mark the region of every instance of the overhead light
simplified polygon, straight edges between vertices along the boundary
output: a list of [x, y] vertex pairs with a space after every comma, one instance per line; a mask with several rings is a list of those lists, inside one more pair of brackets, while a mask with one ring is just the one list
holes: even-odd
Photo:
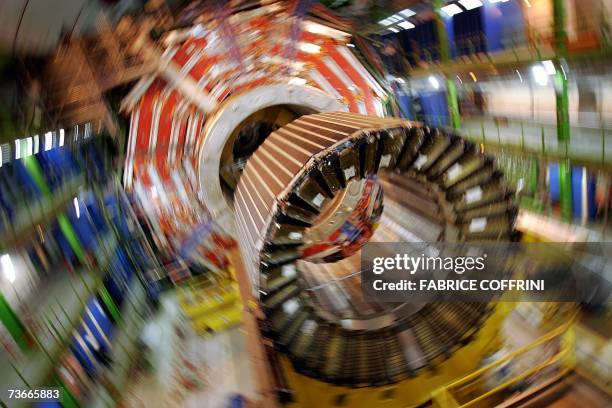
[[535, 81], [538, 85], [542, 86], [546, 86], [548, 83], [548, 75], [543, 65], [539, 64], [538, 64], [533, 67], [532, 68], [532, 74]]
[[554, 65], [552, 61], [550, 60], [545, 60], [547, 61], [543, 61], [542, 64], [543, 65], [545, 70], [548, 75], [554, 75], [556, 74], [556, 70]]
[[59, 141], [59, 145], [61, 148], [64, 144], [64, 138], [65, 134], [64, 129], [60, 129], [59, 133], [60, 133]]
[[46, 151], [50, 150], [53, 146], [53, 139], [51, 131], [44, 134], [44, 150]]
[[517, 74], [521, 83], [523, 82], [523, 80], [522, 75], [521, 75], [519, 70], [515, 70], [515, 71]]
[[440, 9], [442, 11], [450, 17], [451, 17], [464, 11], [457, 5], [455, 4], [451, 4], [446, 6], [445, 6]]
[[429, 83], [431, 84], [433, 88], [437, 90], [437, 88], [438, 90], [440, 85], [438, 80], [435, 76], [431, 75], [428, 79]]
[[458, 75], [456, 75], [457, 79], [459, 80], [460, 84], [463, 84], [463, 82], [460, 76]]
[[408, 21], [403, 21], [398, 24], [398, 25], [404, 29], [410, 29], [415, 28], [415, 25], [412, 23]]
[[33, 141], [32, 137], [28, 137], [26, 140], [26, 154], [29, 156], [33, 154]]
[[391, 25], [397, 22], [402, 20], [401, 18], [395, 15], [393, 15], [389, 17], [378, 22], [380, 23], [377, 23], [386, 26]]
[[403, 84], [405, 84], [405, 80], [403, 78], [397, 77], [396, 76], [395, 80], [400, 83]]
[[320, 52], [321, 48], [320, 46], [315, 44], [309, 43], [300, 43], [299, 45], [299, 49], [304, 52], [314, 54], [316, 54]]
[[355, 45], [351, 43], [347, 43], [346, 45], [348, 46], [346, 47], [355, 48]]
[[412, 10], [407, 8], [397, 13], [405, 17], [410, 17], [415, 15], [416, 13]]
[[466, 8], [466, 10], [471, 10], [482, 6], [484, 4], [479, 0], [459, 0], [459, 2], [462, 6]]
[[470, 77], [472, 78], [473, 82], [477, 82], [477, 78], [473, 72], [469, 72]]
[[11, 258], [9, 254], [3, 254], [0, 258], [0, 264], [2, 267], [3, 272], [4, 276], [10, 283], [14, 283], [16, 277], [15, 272], [14, 266], [12, 262]]
[[74, 197], [73, 202], [75, 209], [77, 219], [81, 218], [80, 217], [80, 208], [79, 203], [77, 197]]
[[388, 29], [393, 32], [396, 33], [400, 32], [399, 31], [398, 29], [391, 27], [388, 28]]
[[524, 4], [525, 3], [527, 7], [530, 7], [528, 8], [532, 7], [532, 6], [529, 0], [524, 0]]

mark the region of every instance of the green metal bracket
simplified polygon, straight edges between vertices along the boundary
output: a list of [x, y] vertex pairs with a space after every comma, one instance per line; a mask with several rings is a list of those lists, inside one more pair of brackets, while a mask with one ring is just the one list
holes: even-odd
[[58, 223], [63, 234], [67, 240], [71, 248], [81, 263], [84, 264], [86, 263], [85, 258], [85, 253], [83, 248], [68, 218], [65, 214], [60, 214], [58, 217]]
[[109, 293], [104, 285], [100, 285], [99, 294], [101, 299], [107, 307], [112, 316], [115, 321], [120, 322], [121, 320], [121, 314], [118, 307], [115, 304]]
[[553, 27], [555, 48], [558, 56], [566, 56], [567, 52], [567, 33], [566, 29], [567, 15], [565, 7], [566, 7], [566, 0], [553, 0]]
[[0, 292], [0, 319], [6, 328], [22, 351], [27, 351], [32, 348], [32, 344], [29, 340], [30, 336], [25, 325], [21, 321], [2, 294]]
[[569, 107], [568, 85], [568, 81], [564, 73], [558, 68], [554, 77], [556, 100], [556, 107], [557, 137], [559, 142], [569, 143], [570, 138]]
[[[58, 222], [61, 230], [69, 243], [70, 246], [81, 263], [85, 264], [85, 254], [80, 242], [74, 230], [67, 217], [63, 214], [58, 216]], [[46, 182], [38, 162], [34, 156], [28, 156], [23, 159], [26, 169], [40, 190], [46, 197], [51, 198], [51, 191]]]
[[572, 219], [572, 185], [571, 164], [569, 159], [560, 160], [559, 167], [560, 197], [561, 215], [563, 220], [570, 223]]
[[450, 49], [444, 21], [440, 10], [445, 4], [443, 0], [433, 0], [432, 4], [434, 11], [437, 35], [439, 43], [438, 45], [439, 47], [440, 59], [442, 63], [447, 63], [450, 59]]
[[530, 192], [534, 194], [538, 192], [539, 176], [539, 163], [536, 159], [532, 159], [530, 165], [529, 177], [529, 181], [528, 188]]
[[[444, 2], [441, 0], [434, 0], [433, 4], [436, 26], [437, 37], [439, 43], [438, 45], [441, 63], [445, 64], [449, 63], [451, 57], [450, 52], [450, 47], [446, 30], [446, 27], [440, 9], [444, 6]], [[447, 76], [445, 79], [446, 86], [447, 102], [451, 127], [455, 130], [459, 130], [461, 127], [461, 122], [460, 118], [457, 88], [455, 82]]]
[[454, 80], [448, 79], [447, 77], [446, 81], [447, 99], [449, 111], [451, 125], [453, 129], [458, 130], [461, 128], [461, 123], [459, 109], [457, 90]]
[[25, 167], [29, 174], [32, 178], [35, 183], [42, 193], [44, 195], [48, 197], [52, 194], [45, 180], [41, 169], [38, 162], [34, 156], [27, 156], [22, 159]]
[[560, 173], [560, 202], [562, 219], [567, 222], [572, 222], [572, 208], [573, 204], [572, 189], [571, 163], [569, 157], [570, 128], [569, 111], [568, 80], [559, 62], [556, 73], [554, 77], [554, 82], [556, 98], [556, 111], [557, 133], [558, 146], [563, 149], [561, 153], [563, 158], [560, 163], [559, 169]]

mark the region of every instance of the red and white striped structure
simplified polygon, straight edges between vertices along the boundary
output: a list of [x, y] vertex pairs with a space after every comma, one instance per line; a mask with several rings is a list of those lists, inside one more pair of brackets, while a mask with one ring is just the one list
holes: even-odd
[[[249, 115], [269, 106], [288, 104], [302, 106], [312, 111], [347, 110], [353, 112], [383, 116], [382, 99], [386, 97], [385, 92], [346, 46], [350, 39], [348, 34], [311, 21], [302, 21], [276, 5], [232, 15], [222, 24], [197, 25], [188, 30], [171, 33], [165, 37], [165, 51], [159, 57], [158, 75], [142, 78], [124, 102], [124, 108], [132, 114], [124, 173], [124, 187], [137, 191], [152, 226], [161, 232], [160, 244], [176, 252], [197, 226], [211, 215], [226, 233], [233, 234], [233, 216], [221, 192], [219, 177], [220, 154], [232, 131]], [[291, 24], [299, 24], [298, 38], [290, 38]], [[230, 40], [225, 34], [229, 32], [235, 37]]]

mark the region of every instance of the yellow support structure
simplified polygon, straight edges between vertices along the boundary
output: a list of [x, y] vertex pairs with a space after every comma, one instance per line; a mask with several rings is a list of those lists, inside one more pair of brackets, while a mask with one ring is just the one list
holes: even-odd
[[176, 291], [179, 304], [183, 312], [190, 319], [193, 330], [202, 335], [225, 330], [242, 323], [242, 306], [240, 299], [238, 285], [233, 278], [234, 274], [230, 267], [225, 276], [205, 276], [192, 279]]
[[[497, 398], [504, 399], [499, 395], [514, 385], [550, 367], [557, 365], [559, 369], [558, 375], [564, 375], [570, 372], [575, 366], [575, 355], [574, 351], [575, 339], [574, 324], [575, 316], [566, 323], [556, 328], [535, 341], [492, 363], [475, 371], [437, 391], [433, 397], [433, 406], [441, 408], [454, 408], [485, 407], [494, 406], [499, 402]], [[483, 378], [491, 377], [491, 373], [498, 367], [524, 356], [529, 352], [548, 343], [555, 340], [559, 341], [560, 347], [558, 352], [526, 370], [522, 371], [518, 374], [509, 378], [500, 384], [487, 391], [481, 391], [480, 395], [473, 396], [474, 383], [480, 384]]]
[[[500, 328], [507, 315], [513, 309], [513, 304], [509, 302], [501, 302], [495, 305], [495, 310], [476, 334], [474, 340], [458, 350], [446, 360], [437, 365], [435, 369], [423, 373], [415, 377], [404, 380], [392, 385], [379, 387], [350, 388], [337, 386], [302, 375], [296, 372], [286, 357], [281, 356], [281, 362], [289, 387], [293, 391], [294, 401], [286, 406], [294, 408], [302, 408], [315, 406], [319, 408], [330, 408], [340, 406], [349, 406], [353, 408], [369, 408], [373, 407], [392, 408], [404, 408], [418, 406], [432, 399], [432, 393], [439, 389], [443, 394], [444, 386], [456, 380], [477, 369], [484, 356], [498, 349], [501, 344], [499, 336]], [[444, 407], [452, 407], [452, 395], [440, 395], [449, 404]]]

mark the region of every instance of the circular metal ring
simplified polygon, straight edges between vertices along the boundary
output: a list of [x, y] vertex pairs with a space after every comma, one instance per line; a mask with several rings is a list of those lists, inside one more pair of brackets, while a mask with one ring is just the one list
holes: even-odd
[[[304, 116], [272, 133], [248, 161], [235, 193], [235, 212], [239, 243], [244, 262], [257, 295], [263, 297], [262, 304], [269, 320], [270, 332], [278, 347], [288, 354], [296, 369], [301, 373], [340, 385], [351, 386], [393, 383], [444, 360], [472, 339], [494, 309], [488, 304], [430, 302], [403, 315], [384, 314], [350, 322], [328, 313], [323, 306], [312, 301], [300, 281], [297, 261], [303, 259], [306, 231], [314, 225], [319, 214], [352, 182], [381, 172], [419, 180], [431, 188], [441, 209], [446, 239], [452, 242], [512, 239], [516, 211], [504, 183], [491, 158], [481, 153], [475, 145], [459, 137], [399, 119], [383, 119], [348, 113], [336, 112]], [[353, 344], [357, 342], [364, 351], [360, 358], [349, 356], [350, 361], [370, 358], [367, 348], [374, 343], [400, 345], [402, 334], [408, 331], [422, 340], [433, 339], [417, 356], [404, 355], [395, 375], [349, 372], [338, 367], [345, 363], [322, 364], [312, 362], [323, 358], [306, 359], [302, 345], [291, 345], [297, 331]], [[461, 316], [461, 319], [441, 319], [440, 315]]]
[[212, 118], [207, 120], [203, 140], [199, 148], [199, 183], [204, 203], [220, 227], [224, 229], [230, 235], [235, 236], [235, 226], [233, 213], [224, 196], [219, 178], [221, 154], [231, 134], [240, 123], [254, 113], [268, 107], [278, 105], [294, 105], [318, 112], [328, 112], [342, 110], [342, 106], [339, 102], [329, 95], [309, 86], [289, 85], [283, 82], [259, 87], [239, 94], [228, 99]]

